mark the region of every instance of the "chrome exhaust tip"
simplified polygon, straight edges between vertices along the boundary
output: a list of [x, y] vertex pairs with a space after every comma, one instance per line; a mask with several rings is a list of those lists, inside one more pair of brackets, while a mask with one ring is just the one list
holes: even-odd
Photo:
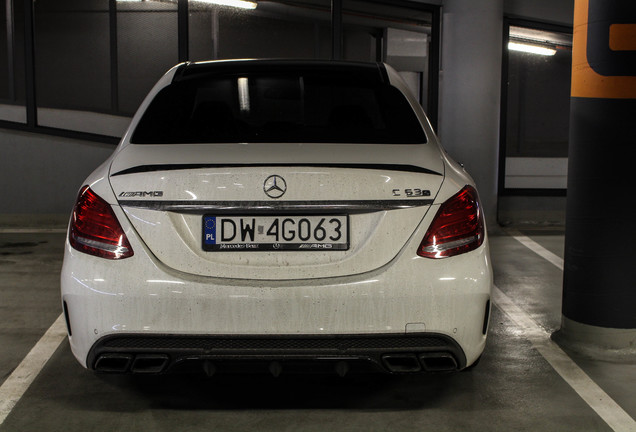
[[420, 372], [422, 369], [417, 357], [415, 354], [386, 354], [381, 357], [384, 365], [390, 372], [397, 373], [409, 373]]
[[99, 356], [94, 365], [94, 370], [99, 372], [114, 373], [126, 373], [129, 369], [133, 358], [132, 354], [114, 353], [104, 354]]
[[431, 352], [429, 353], [423, 353], [419, 355], [419, 359], [424, 370], [428, 372], [441, 372], [454, 371], [458, 369], [458, 365], [456, 359], [452, 354], [445, 352]]
[[131, 368], [131, 372], [143, 374], [156, 374], [162, 372], [167, 365], [169, 360], [168, 356], [164, 354], [140, 354], [135, 356]]

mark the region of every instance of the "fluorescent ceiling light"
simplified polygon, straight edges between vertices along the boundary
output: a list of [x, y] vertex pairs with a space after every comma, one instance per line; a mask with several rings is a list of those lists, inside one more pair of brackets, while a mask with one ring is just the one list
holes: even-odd
[[[241, 8], [246, 9], [256, 9], [257, 3], [253, 1], [239, 0], [192, 0], [190, 1], [201, 3]], [[153, 1], [153, 0], [115, 0], [118, 2], [149, 2]], [[177, 0], [168, 0], [169, 3], [176, 3]], [[156, 2], [160, 3], [163, 0], [154, 0]]]
[[194, 0], [199, 3], [203, 3], [217, 5], [234, 7], [246, 9], [256, 9], [257, 3], [252, 1], [238, 0]]
[[535, 54], [548, 56], [552, 56], [556, 54], [556, 49], [546, 47], [542, 46], [528, 44], [515, 42], [508, 42], [508, 49], [511, 50], [518, 51]]
[[244, 77], [240, 77], [242, 78], [238, 78], [238, 85], [239, 101], [240, 111], [244, 113], [249, 113], [250, 109], [250, 102], [249, 91], [248, 78]]

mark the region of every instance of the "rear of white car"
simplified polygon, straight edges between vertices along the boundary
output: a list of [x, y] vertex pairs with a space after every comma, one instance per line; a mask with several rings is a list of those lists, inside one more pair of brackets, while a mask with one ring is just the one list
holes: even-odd
[[71, 220], [62, 275], [62, 295], [73, 353], [85, 367], [104, 372], [163, 373], [194, 364], [209, 373], [243, 363], [263, 364], [275, 374], [301, 364], [328, 365], [342, 373], [359, 361], [391, 373], [464, 369], [478, 360], [486, 341], [492, 279], [486, 233], [476, 190], [470, 177], [442, 151], [423, 113], [395, 72], [388, 65], [258, 60], [183, 64], [172, 69], [160, 80], [140, 108], [115, 153], [84, 182]]

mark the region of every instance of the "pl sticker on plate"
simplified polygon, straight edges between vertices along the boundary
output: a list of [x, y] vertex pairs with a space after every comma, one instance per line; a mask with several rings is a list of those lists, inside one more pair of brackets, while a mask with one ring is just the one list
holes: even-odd
[[216, 217], [206, 217], [202, 220], [204, 220], [204, 236], [203, 241], [205, 245], [216, 245]]

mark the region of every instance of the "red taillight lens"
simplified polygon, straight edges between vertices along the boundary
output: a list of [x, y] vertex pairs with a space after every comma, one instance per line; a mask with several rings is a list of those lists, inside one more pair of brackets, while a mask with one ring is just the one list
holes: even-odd
[[483, 217], [476, 190], [471, 186], [465, 186], [462, 190], [441, 205], [423, 240], [418, 249], [417, 255], [428, 258], [444, 258], [464, 253], [476, 249], [483, 243], [484, 235], [484, 228]]
[[69, 241], [72, 247], [82, 252], [108, 259], [119, 259], [133, 256], [133, 251], [110, 205], [91, 190], [88, 186], [84, 186], [80, 191], [73, 211], [69, 234]]

